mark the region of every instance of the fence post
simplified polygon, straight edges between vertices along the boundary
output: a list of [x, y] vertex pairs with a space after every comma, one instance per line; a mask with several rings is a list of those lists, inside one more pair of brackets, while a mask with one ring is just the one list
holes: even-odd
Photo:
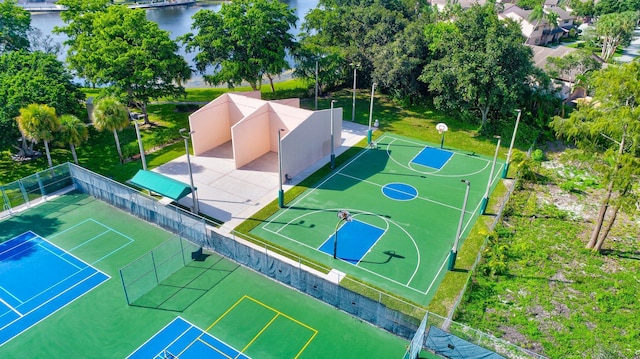
[[125, 297], [128, 305], [131, 305], [127, 291], [127, 287], [126, 287], [122, 271], [122, 269], [119, 270], [121, 280], [125, 294]]
[[150, 252], [151, 255], [152, 263], [156, 280], [156, 285], [160, 284], [159, 283], [159, 281], [157, 273], [157, 269], [154, 256], [153, 253], [153, 251]]
[[47, 194], [45, 190], [43, 183], [42, 185], [42, 180], [40, 177], [39, 173], [38, 171], [35, 175], [38, 183], [41, 194], [44, 200], [46, 200], [46, 196]]
[[24, 186], [24, 185], [21, 178], [18, 182], [21, 193], [23, 197], [24, 203], [26, 206], [30, 208], [29, 204], [29, 200], [28, 195]]

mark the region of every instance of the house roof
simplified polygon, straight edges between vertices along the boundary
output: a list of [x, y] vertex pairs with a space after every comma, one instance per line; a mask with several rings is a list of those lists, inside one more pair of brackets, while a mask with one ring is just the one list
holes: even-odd
[[554, 48], [532, 45], [526, 45], [532, 48], [534, 57], [534, 63], [537, 68], [545, 69], [546, 64], [549, 57], [562, 57], [572, 52], [576, 51], [576, 49], [563, 46], [559, 46]]
[[[458, 0], [457, 3], [463, 8], [468, 8], [474, 5], [474, 4], [483, 5], [486, 3], [486, 0]], [[432, 6], [434, 5], [440, 7], [438, 8], [443, 8], [449, 3], [454, 3], [454, 1], [450, 0], [431, 0], [430, 2]]]
[[[503, 10], [502, 14], [513, 14], [521, 19], [531, 24], [530, 17], [533, 10], [525, 10], [514, 4], [508, 4]], [[544, 10], [546, 12], [553, 12], [557, 14], [560, 21], [562, 21], [576, 18], [561, 8], [557, 7], [545, 7]], [[545, 26], [549, 23], [543, 18], [535, 22], [539, 25]]]
[[558, 16], [560, 20], [574, 19], [575, 17], [570, 14], [565, 10], [559, 7], [545, 7], [545, 10], [556, 13]]
[[[553, 48], [533, 45], [527, 45], [527, 46], [531, 47], [533, 51], [534, 57], [534, 62], [535, 66], [542, 69], [546, 71], [546, 66], [549, 57], [563, 57], [572, 52], [577, 51], [577, 49], [564, 46], [558, 46]], [[576, 78], [578, 74], [577, 70], [567, 74], [562, 74], [557, 78], [560, 80], [570, 82], [575, 82]], [[602, 68], [606, 67], [607, 64], [602, 61], [598, 56], [594, 54], [592, 56], [602, 62]]]

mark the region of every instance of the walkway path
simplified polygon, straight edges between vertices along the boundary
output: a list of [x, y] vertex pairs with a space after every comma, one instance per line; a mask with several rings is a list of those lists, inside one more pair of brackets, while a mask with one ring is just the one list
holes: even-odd
[[640, 56], [640, 28], [636, 28], [631, 42], [629, 46], [625, 47], [623, 50], [623, 55], [619, 56], [614, 59], [619, 62], [629, 62], [633, 61], [636, 57]]

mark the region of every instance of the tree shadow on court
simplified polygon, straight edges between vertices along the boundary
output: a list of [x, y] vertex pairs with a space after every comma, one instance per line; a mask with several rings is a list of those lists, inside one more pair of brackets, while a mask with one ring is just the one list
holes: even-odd
[[393, 258], [401, 259], [405, 259], [406, 257], [396, 253], [395, 251], [391, 250], [387, 250], [382, 252], [387, 256], [386, 260], [382, 261], [371, 261], [354, 259], [340, 258], [342, 260], [358, 263], [379, 264], [386, 264], [390, 262]]
[[193, 261], [177, 271], [163, 281], [150, 291], [131, 304], [133, 306], [179, 312], [183, 312], [199, 299], [219, 284], [236, 270], [240, 265], [224, 260], [224, 258], [203, 253], [201, 249], [191, 253]]
[[[30, 231], [44, 238], [58, 232], [61, 222], [56, 218], [50, 218], [39, 215], [23, 214], [12, 217], [11, 221], [6, 221], [0, 225], [3, 239], [2, 242], [7, 241], [28, 231]], [[3, 261], [18, 261], [36, 252], [36, 249], [33, 245], [28, 247], [24, 246], [10, 256], [3, 259]]]
[[[357, 161], [347, 167], [342, 169], [340, 172], [349, 176], [339, 176], [333, 178], [340, 178], [340, 180], [333, 180], [324, 182], [321, 187], [322, 189], [339, 191], [343, 191], [366, 180], [371, 177], [380, 173], [385, 169], [391, 156], [391, 151], [385, 150], [379, 148], [367, 149], [367, 152], [358, 157]], [[347, 177], [351, 176], [355, 178]]]

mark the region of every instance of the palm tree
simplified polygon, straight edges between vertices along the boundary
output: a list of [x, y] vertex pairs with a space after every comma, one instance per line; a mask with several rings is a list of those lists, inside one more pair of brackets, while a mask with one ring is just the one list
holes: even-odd
[[48, 142], [53, 139], [53, 132], [59, 129], [60, 123], [55, 113], [55, 109], [47, 105], [41, 104], [31, 104], [24, 108], [19, 109], [20, 115], [16, 118], [20, 130], [24, 137], [32, 141], [38, 141], [42, 140], [44, 143], [49, 167], [53, 167], [52, 161], [49, 149]]
[[117, 131], [126, 127], [129, 122], [129, 116], [127, 108], [119, 100], [114, 97], [104, 97], [97, 102], [93, 111], [93, 123], [96, 129], [100, 131], [105, 130], [109, 130], [113, 131], [114, 136], [121, 164], [124, 161], [118, 137]]
[[531, 21], [536, 21], [535, 25], [533, 27], [532, 32], [528, 35], [526, 41], [525, 39], [525, 43], [526, 45], [531, 36], [539, 25], [542, 19], [544, 19], [545, 15], [544, 9], [543, 9], [542, 5], [536, 5], [532, 10], [531, 14], [529, 16], [528, 20]]
[[67, 114], [60, 117], [60, 127], [59, 136], [61, 141], [66, 144], [69, 144], [75, 164], [78, 164], [78, 160], [75, 148], [77, 146], [88, 139], [88, 130], [85, 124], [75, 116]]
[[[559, 27], [559, 21], [560, 19], [558, 14], [552, 11], [548, 11], [544, 16], [544, 18], [550, 26], [552, 31], [557, 28]], [[552, 35], [552, 41], [555, 41], [555, 35]]]

